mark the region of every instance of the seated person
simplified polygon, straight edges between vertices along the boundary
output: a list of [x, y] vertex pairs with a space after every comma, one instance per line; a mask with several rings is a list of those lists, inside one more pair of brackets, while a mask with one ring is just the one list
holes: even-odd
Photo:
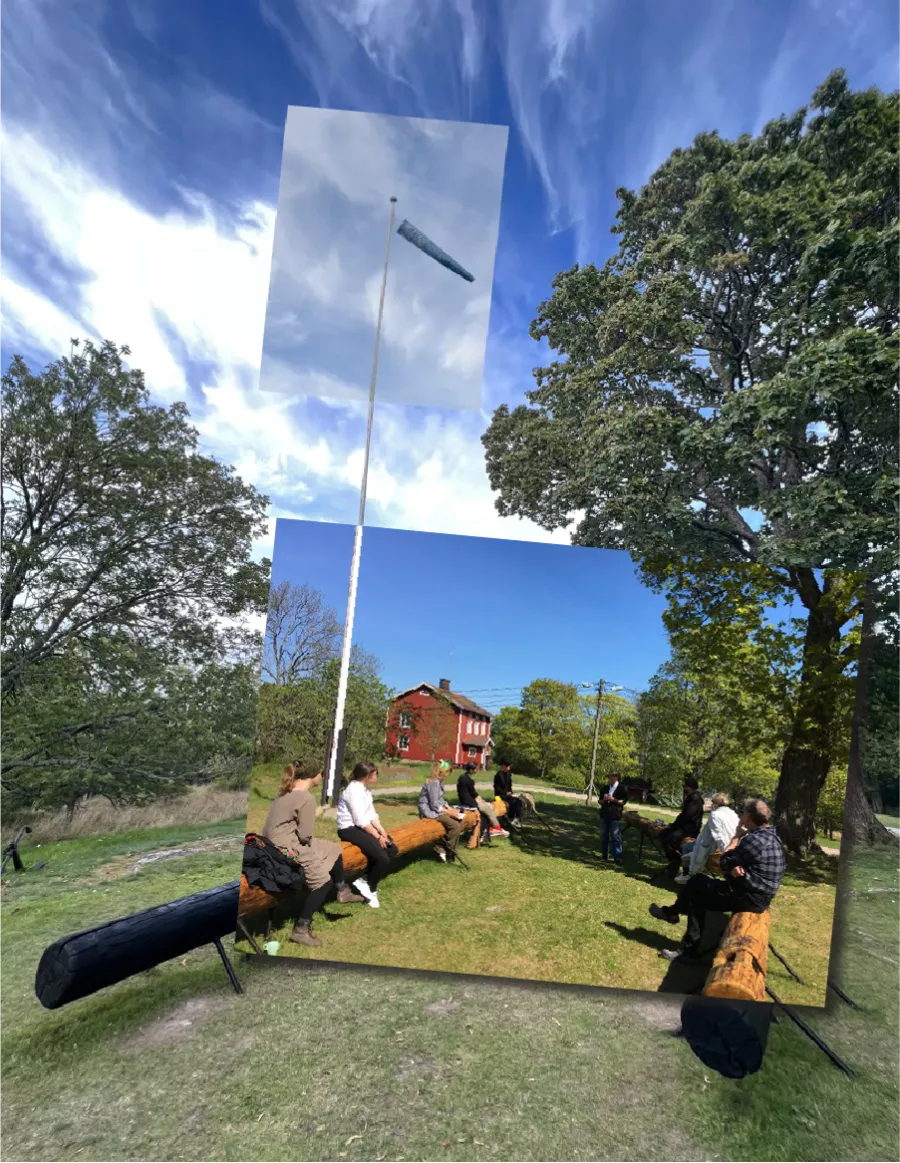
[[282, 780], [278, 795], [270, 809], [261, 835], [302, 868], [309, 892], [290, 938], [293, 942], [309, 946], [319, 946], [323, 943], [312, 934], [312, 917], [324, 904], [334, 889], [338, 903], [362, 903], [365, 897], [353, 893], [345, 883], [341, 843], [315, 837], [316, 803], [310, 789], [321, 783], [322, 771], [312, 775], [302, 763], [294, 763], [284, 767]]
[[480, 814], [481, 826], [473, 832], [468, 847], [476, 847], [479, 842], [479, 836], [505, 837], [510, 834], [502, 828], [492, 805], [477, 793], [473, 774], [476, 769], [475, 764], [467, 763], [457, 781], [457, 793], [460, 805], [463, 810], [477, 810]]
[[357, 878], [352, 884], [373, 908], [380, 908], [377, 886], [389, 869], [391, 862], [399, 853], [380, 821], [375, 809], [370, 789], [379, 777], [376, 765], [368, 762], [359, 762], [353, 769], [348, 785], [341, 795], [337, 811], [337, 827], [339, 839], [357, 846], [368, 859], [367, 876]]
[[722, 793], [717, 793], [711, 797], [711, 811], [706, 823], [697, 840], [684, 845], [681, 850], [681, 854], [684, 872], [676, 878], [676, 883], [683, 884], [692, 876], [704, 872], [709, 857], [716, 852], [723, 853], [731, 842], [740, 827], [740, 817], [728, 804], [728, 796]]
[[440, 820], [446, 831], [446, 835], [435, 845], [434, 850], [440, 859], [445, 862], [455, 856], [460, 836], [466, 829], [463, 813], [451, 807], [447, 802], [444, 795], [444, 782], [447, 774], [451, 769], [448, 761], [436, 761], [433, 767], [431, 778], [424, 784], [420, 792], [418, 805], [419, 817]]
[[672, 824], [663, 829], [657, 837], [669, 862], [666, 871], [669, 878], [673, 880], [679, 871], [681, 863], [681, 844], [685, 838], [696, 839], [701, 831], [703, 812], [703, 798], [699, 792], [697, 779], [691, 775], [684, 778], [683, 791], [683, 801], [681, 811]]
[[763, 913], [768, 909], [779, 888], [784, 875], [786, 863], [784, 850], [771, 821], [771, 810], [763, 799], [748, 799], [744, 805], [740, 823], [746, 834], [741, 838], [734, 836], [720, 859], [725, 881], [701, 874], [691, 877], [670, 906], [649, 905], [651, 916], [677, 925], [682, 915], [687, 917], [687, 928], [678, 950], [663, 950], [660, 955], [668, 960], [694, 961], [699, 953], [707, 911]]
[[513, 794], [512, 785], [511, 765], [507, 762], [501, 762], [493, 780], [495, 796], [505, 803], [507, 807], [507, 817], [511, 828], [517, 830], [521, 828], [520, 818], [522, 814], [522, 805], [520, 799]]

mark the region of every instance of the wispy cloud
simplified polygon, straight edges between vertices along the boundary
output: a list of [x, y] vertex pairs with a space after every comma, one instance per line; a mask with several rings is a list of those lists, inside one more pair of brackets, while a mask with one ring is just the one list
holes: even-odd
[[374, 329], [381, 286], [389, 197], [399, 198], [394, 230], [406, 214], [434, 240], [448, 247], [475, 274], [474, 287], [439, 266], [393, 234], [378, 397], [387, 402], [479, 409], [507, 135], [503, 127], [291, 106], [288, 111], [260, 382], [262, 389], [302, 392], [324, 375], [332, 378], [335, 394], [367, 399]]

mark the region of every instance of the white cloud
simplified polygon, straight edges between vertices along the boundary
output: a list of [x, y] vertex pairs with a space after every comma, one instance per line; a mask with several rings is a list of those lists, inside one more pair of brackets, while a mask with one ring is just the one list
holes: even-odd
[[[177, 337], [189, 359], [216, 362], [231, 378], [246, 372], [259, 362], [274, 211], [258, 203], [245, 207], [247, 218], [230, 237], [221, 232], [210, 204], [197, 194], [194, 199], [200, 216], [193, 219], [178, 211], [156, 218], [98, 180], [74, 160], [50, 149], [35, 137], [14, 127], [3, 127], [3, 185], [23, 203], [48, 247], [72, 266], [85, 272], [78, 312], [93, 335], [129, 344], [132, 364], [143, 368], [157, 396], [171, 401], [187, 394], [186, 373], [165, 330]], [[34, 336], [47, 345], [62, 325], [62, 312], [44, 300], [37, 320], [35, 293], [26, 286], [23, 272], [6, 273], [6, 299], [18, 313], [21, 334], [23, 305], [30, 302]]]
[[[389, 402], [480, 408], [506, 142], [505, 127], [291, 106], [287, 116], [260, 384], [265, 390], [286, 390], [295, 395], [307, 389], [306, 374], [311, 366], [340, 382], [341, 394], [360, 399], [367, 396], [373, 332], [381, 290], [390, 196], [398, 199], [391, 239], [391, 253], [382, 338], [380, 398]], [[406, 217], [471, 270], [476, 280], [474, 288], [396, 236], [396, 229]]]

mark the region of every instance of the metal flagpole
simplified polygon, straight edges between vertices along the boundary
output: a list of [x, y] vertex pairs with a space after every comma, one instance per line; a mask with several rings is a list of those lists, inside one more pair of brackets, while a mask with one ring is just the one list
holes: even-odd
[[379, 304], [369, 394], [367, 422], [358, 521], [355, 530], [343, 643], [333, 737], [329, 757], [329, 768], [326, 781], [326, 798], [331, 799], [335, 794], [338, 756], [343, 754], [343, 748], [340, 744], [340, 734], [342, 730], [349, 674], [353, 622], [355, 609], [367, 491], [367, 480], [374, 407], [379, 350], [390, 248], [397, 198], [392, 196]]
[[589, 782], [586, 795], [586, 806], [589, 806], [595, 787], [595, 775], [599, 733], [604, 681], [600, 678], [598, 687], [596, 714], [592, 750]]

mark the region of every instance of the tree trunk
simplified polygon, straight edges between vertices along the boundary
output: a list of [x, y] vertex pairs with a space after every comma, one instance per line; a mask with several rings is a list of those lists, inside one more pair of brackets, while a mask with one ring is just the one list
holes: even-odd
[[871, 583], [866, 586], [852, 725], [846, 799], [842, 832], [842, 839], [851, 843], [870, 845], [881, 842], [896, 842], [896, 837], [877, 819], [865, 793], [863, 771], [869, 688], [875, 641], [874, 634], [875, 608], [873, 587]]
[[800, 856], [806, 856], [815, 843], [815, 815], [820, 794], [828, 774], [834, 745], [835, 723], [839, 683], [843, 668], [839, 654], [841, 646], [840, 630], [847, 618], [829, 588], [820, 591], [809, 570], [809, 585], [802, 597], [809, 611], [803, 650], [800, 686], [791, 737], [783, 756], [775, 803], [775, 821], [778, 833], [788, 850]]

